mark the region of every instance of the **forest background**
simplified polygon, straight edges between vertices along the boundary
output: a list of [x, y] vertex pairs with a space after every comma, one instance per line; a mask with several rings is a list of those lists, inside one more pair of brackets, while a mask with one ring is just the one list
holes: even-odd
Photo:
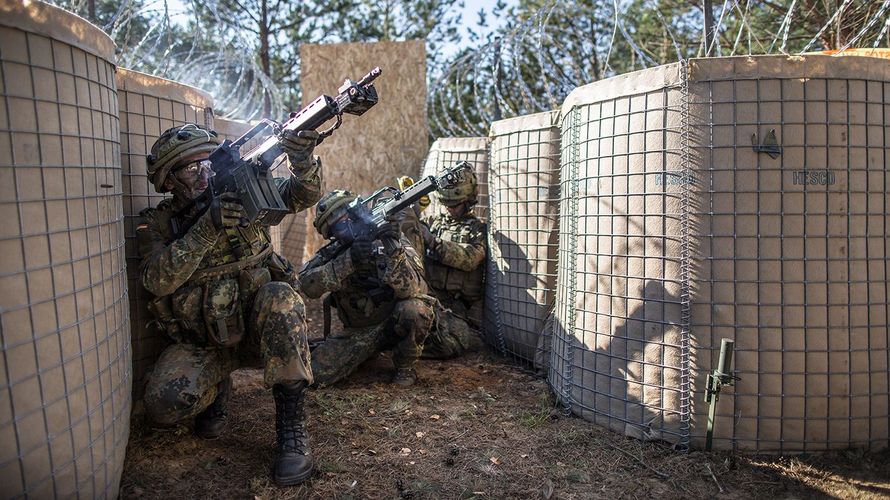
[[462, 0], [197, 0], [61, 0], [54, 3], [87, 18], [108, 32], [118, 45], [118, 65], [212, 90], [220, 116], [237, 119], [278, 118], [300, 106], [300, 45], [306, 43], [368, 42], [419, 39], [426, 40], [431, 140], [439, 136], [484, 133], [491, 120], [552, 109], [576, 86], [631, 71], [691, 57], [760, 54], [785, 54], [864, 47], [890, 47], [890, 0], [509, 0], [466, 3]]

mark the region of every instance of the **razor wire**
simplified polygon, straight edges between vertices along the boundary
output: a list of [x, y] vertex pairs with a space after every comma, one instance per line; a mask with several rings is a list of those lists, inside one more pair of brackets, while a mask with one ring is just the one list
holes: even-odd
[[[702, 10], [689, 9], [689, 3], [666, 0], [593, 0], [585, 1], [553, 0], [493, 33], [477, 46], [463, 49], [440, 73], [428, 76], [429, 127], [432, 137], [486, 134], [491, 121], [557, 108], [572, 89], [617, 74], [712, 53], [720, 55], [787, 54], [793, 38], [802, 52], [827, 48], [850, 49], [860, 44], [876, 47], [887, 43], [890, 18], [889, 1], [842, 0], [816, 29], [807, 21], [812, 14], [807, 2], [791, 0], [786, 10], [775, 16], [764, 16], [761, 8], [750, 9], [752, 0], [715, 0], [719, 11], [711, 47], [705, 47], [700, 31]], [[233, 14], [217, 8], [217, 0], [122, 0], [102, 25], [118, 45], [118, 65], [201, 88], [213, 96], [216, 115], [230, 119], [252, 120], [262, 117], [264, 106], [275, 116], [285, 113], [284, 98], [275, 81], [263, 71], [255, 58], [257, 42], [249, 33], [222, 28], [228, 24], [221, 17]], [[857, 22], [848, 39], [837, 43], [838, 47], [826, 47], [823, 37], [836, 31], [845, 18]], [[650, 34], [638, 32], [638, 16], [653, 15], [663, 31], [663, 47]], [[88, 0], [54, 0], [56, 4], [82, 14], [87, 10]], [[677, 20], [669, 9], [684, 5], [690, 18]], [[139, 20], [151, 19], [146, 30], [137, 26]], [[747, 38], [747, 50], [740, 50], [740, 40]], [[801, 29], [810, 31], [802, 41]]]
[[[216, 7], [214, 0], [199, 2], [195, 0], [150, 0], [146, 2], [124, 0], [100, 27], [110, 35], [118, 46], [117, 63], [121, 67], [172, 80], [207, 91], [213, 97], [215, 115], [228, 119], [250, 120], [262, 118], [264, 108], [267, 104], [273, 117], [283, 115], [286, 111], [281, 93], [275, 83], [261, 68], [255, 57], [257, 41], [250, 38], [247, 33], [223, 28], [227, 25], [221, 17], [227, 13]], [[58, 0], [53, 3], [82, 15], [86, 14], [88, 1], [84, 0], [65, 1]], [[145, 32], [138, 32], [140, 19]]]
[[[491, 122], [498, 119], [556, 109], [573, 88], [621, 73], [702, 56], [707, 52], [699, 32], [678, 32], [678, 27], [669, 23], [672, 13], [662, 11], [671, 3], [660, 0], [629, 1], [609, 0], [589, 3], [553, 0], [515, 26], [498, 31], [477, 47], [466, 50], [452, 61], [441, 74], [431, 79], [428, 104], [430, 133], [433, 137], [486, 135]], [[825, 22], [814, 28], [813, 14], [805, 1], [791, 0], [786, 10], [775, 16], [766, 16], [756, 8], [752, 9], [750, 0], [724, 0], [714, 4], [718, 11], [710, 53], [720, 55], [788, 54], [790, 45], [792, 53], [838, 48], [837, 53], [857, 47], [888, 45], [887, 36], [890, 29], [890, 0], [873, 1], [845, 0], [824, 15]], [[674, 49], [668, 57], [655, 58], [651, 37], [636, 31], [635, 15], [640, 15], [640, 8], [657, 19], [664, 31], [664, 45]], [[854, 21], [847, 40], [838, 42], [839, 47], [828, 47], [823, 37], [837, 29], [845, 18]], [[576, 50], [574, 59], [566, 52], [566, 43], [574, 43], [573, 33], [582, 33], [586, 28], [591, 31], [583, 49]], [[594, 21], [600, 23], [598, 32], [592, 28]], [[687, 28], [696, 22], [686, 19]]]

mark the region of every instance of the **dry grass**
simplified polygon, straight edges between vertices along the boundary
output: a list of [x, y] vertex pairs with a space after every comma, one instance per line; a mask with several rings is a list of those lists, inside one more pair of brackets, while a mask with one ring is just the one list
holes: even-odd
[[298, 487], [278, 488], [268, 479], [273, 450], [274, 410], [270, 393], [263, 388], [260, 371], [237, 371], [228, 432], [217, 441], [201, 441], [185, 427], [163, 432], [135, 424], [128, 449], [121, 494], [125, 498], [466, 498], [772, 498], [805, 498], [815, 497], [868, 498], [890, 497], [890, 453], [869, 454], [857, 451], [792, 457], [758, 456], [697, 452], [679, 453], [662, 444], [633, 441], [574, 417], [565, 417], [548, 394], [545, 383], [486, 353], [446, 362], [422, 362], [419, 367], [420, 385], [405, 390], [387, 384], [392, 362], [384, 355], [365, 364], [354, 376], [333, 388], [312, 391], [308, 400], [309, 426], [317, 468], [311, 480]]

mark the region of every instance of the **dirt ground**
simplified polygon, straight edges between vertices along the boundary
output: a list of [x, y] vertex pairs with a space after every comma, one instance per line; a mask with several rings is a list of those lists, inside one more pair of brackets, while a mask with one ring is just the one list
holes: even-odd
[[[420, 385], [405, 389], [388, 384], [392, 363], [385, 354], [364, 364], [356, 374], [332, 388], [311, 391], [308, 399], [309, 429], [316, 462], [315, 475], [303, 485], [280, 489], [270, 481], [269, 472], [273, 456], [274, 408], [270, 392], [263, 388], [261, 371], [244, 369], [235, 373], [235, 390], [229, 410], [229, 430], [217, 441], [202, 441], [186, 427], [162, 431], [151, 428], [136, 417], [130, 439], [121, 488], [122, 498], [245, 498], [268, 499], [303, 498], [513, 498], [577, 499], [600, 498], [890, 498], [890, 454], [855, 451], [786, 457], [700, 452], [680, 453], [663, 444], [635, 441], [563, 413], [551, 397], [544, 381], [487, 352], [451, 361], [423, 361], [419, 367]], [[320, 315], [312, 316], [310, 327], [319, 332]]]

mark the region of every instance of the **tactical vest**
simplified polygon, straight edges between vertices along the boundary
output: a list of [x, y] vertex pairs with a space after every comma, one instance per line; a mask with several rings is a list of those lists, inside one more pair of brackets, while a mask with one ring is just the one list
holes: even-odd
[[[169, 296], [159, 297], [152, 302], [151, 309], [161, 324], [174, 339], [210, 345], [231, 346], [237, 344], [246, 332], [245, 312], [249, 311], [258, 289], [272, 280], [293, 281], [293, 271], [286, 261], [273, 252], [268, 228], [257, 223], [244, 228], [237, 227], [219, 235], [214, 245], [205, 254], [198, 267], [188, 280]], [[158, 208], [157, 224], [163, 224], [163, 233], [171, 243], [175, 238], [170, 222], [174, 212], [171, 206], [163, 202]], [[164, 317], [171, 317], [173, 321], [164, 321]]]
[[396, 302], [394, 292], [390, 287], [383, 283], [379, 275], [363, 277], [354, 274], [348, 277], [347, 281], [341, 289], [331, 294], [332, 304], [338, 311], [338, 315], [345, 326], [350, 327], [362, 327], [380, 324], [392, 315]]
[[[484, 263], [471, 271], [465, 271], [445, 265], [438, 260], [427, 256], [424, 261], [425, 271], [427, 281], [431, 288], [438, 291], [444, 291], [469, 303], [481, 300], [483, 293]], [[474, 216], [469, 216], [461, 220], [456, 220], [447, 215], [443, 214], [433, 219], [430, 228], [433, 235], [442, 240], [468, 244], [476, 244], [483, 241], [486, 236], [485, 225]]]

